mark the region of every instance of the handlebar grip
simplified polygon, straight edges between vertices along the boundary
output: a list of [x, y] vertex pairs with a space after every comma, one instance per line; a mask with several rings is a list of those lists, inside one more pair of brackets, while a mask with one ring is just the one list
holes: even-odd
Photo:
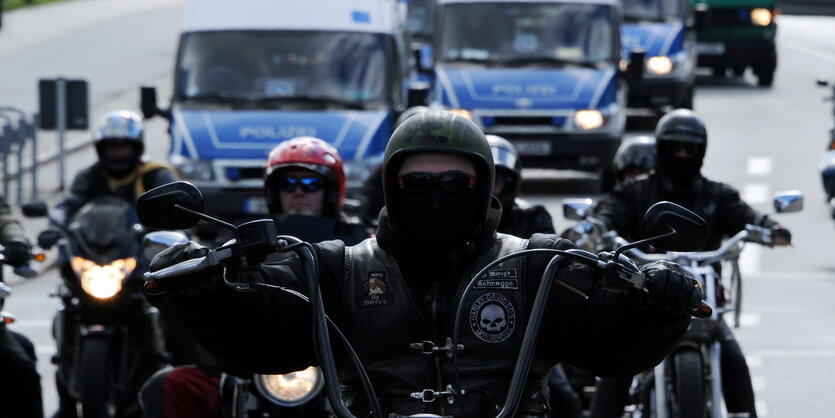
[[691, 316], [704, 319], [704, 318], [708, 318], [712, 316], [713, 312], [712, 308], [706, 304], [702, 302], [698, 307], [691, 308], [690, 312]]

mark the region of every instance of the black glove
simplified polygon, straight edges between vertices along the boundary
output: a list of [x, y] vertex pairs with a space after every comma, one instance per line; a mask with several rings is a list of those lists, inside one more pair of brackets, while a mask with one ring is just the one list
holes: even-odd
[[38, 246], [44, 249], [48, 249], [52, 248], [55, 244], [61, 238], [62, 234], [60, 231], [52, 229], [48, 229], [39, 233], [37, 238]]
[[658, 261], [641, 266], [641, 270], [647, 277], [647, 304], [651, 307], [677, 315], [687, 314], [693, 309], [699, 306], [702, 300], [702, 292], [698, 280], [689, 272], [677, 264], [666, 261]]
[[25, 237], [19, 236], [7, 240], [4, 244], [4, 254], [6, 263], [14, 267], [18, 267], [29, 263], [32, 258], [31, 251], [31, 246], [29, 242]]
[[784, 228], [780, 227], [776, 227], [771, 229], [772, 238], [772, 242], [776, 245], [786, 245], [791, 244], [792, 237], [790, 231]]
[[[173, 296], [186, 296], [195, 295], [202, 289], [214, 286], [221, 280], [222, 268], [214, 267], [192, 274], [173, 277], [146, 282], [145, 287], [145, 292], [150, 295], [167, 294]], [[194, 242], [190, 241], [186, 243], [175, 245], [162, 251], [153, 258], [150, 265], [150, 272], [157, 271], [189, 259], [205, 256], [208, 252], [207, 248]]]

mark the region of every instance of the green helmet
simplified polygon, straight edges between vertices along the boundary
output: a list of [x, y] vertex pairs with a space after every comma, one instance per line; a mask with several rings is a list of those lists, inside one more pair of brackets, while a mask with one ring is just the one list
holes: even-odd
[[467, 118], [448, 111], [427, 111], [407, 118], [394, 132], [387, 145], [383, 162], [383, 177], [384, 199], [390, 216], [396, 213], [395, 189], [397, 184], [397, 175], [404, 158], [410, 154], [432, 152], [463, 154], [471, 159], [477, 171], [478, 188], [483, 204], [483, 211], [480, 215], [486, 220], [487, 207], [489, 207], [494, 181], [494, 163], [491, 148], [480, 128]]

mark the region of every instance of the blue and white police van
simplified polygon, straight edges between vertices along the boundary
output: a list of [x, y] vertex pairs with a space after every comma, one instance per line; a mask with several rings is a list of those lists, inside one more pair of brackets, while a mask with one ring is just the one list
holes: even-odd
[[142, 108], [146, 118], [158, 114], [169, 118], [171, 143], [169, 157], [184, 179], [197, 185], [205, 195], [207, 213], [231, 219], [267, 212], [263, 195], [263, 168], [269, 151], [280, 142], [298, 136], [314, 136], [329, 142], [337, 148], [344, 160], [349, 190], [358, 188], [369, 173], [369, 167], [379, 164], [397, 116], [406, 106], [407, 79], [411, 73], [410, 57], [404, 33], [405, 6], [393, 0], [308, 0], [300, 2], [282, 2], [271, 0], [193, 0], [186, 8], [175, 68], [174, 86], [170, 109], [157, 108], [156, 90], [151, 86], [142, 88]]
[[503, 136], [516, 146], [526, 167], [569, 169], [610, 173], [612, 160], [624, 133], [627, 66], [622, 58], [620, 39], [621, 8], [618, 0], [438, 0], [434, 42], [435, 83], [431, 97], [431, 106], [445, 108], [467, 115], [487, 133]]
[[689, 0], [622, 0], [623, 4], [624, 23], [621, 29], [621, 39], [625, 57], [629, 57], [632, 51], [641, 50], [645, 55], [644, 73], [642, 78], [635, 80], [629, 84], [628, 104], [629, 108], [642, 108], [662, 111], [666, 108], [693, 108], [693, 101], [697, 52], [695, 34], [691, 29], [694, 23], [694, 14]]

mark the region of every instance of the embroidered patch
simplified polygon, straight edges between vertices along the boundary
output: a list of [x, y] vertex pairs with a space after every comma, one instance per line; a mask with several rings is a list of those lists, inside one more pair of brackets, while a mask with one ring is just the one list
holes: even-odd
[[508, 339], [513, 332], [515, 327], [515, 310], [512, 303], [507, 297], [496, 293], [487, 293], [478, 298], [471, 307], [469, 318], [471, 328], [476, 337], [488, 343], [500, 343]]
[[473, 288], [476, 289], [500, 289], [504, 290], [513, 289], [518, 289], [518, 280], [517, 271], [514, 267], [509, 269], [489, 270], [476, 281]]
[[392, 302], [391, 297], [386, 279], [386, 274], [383, 270], [379, 272], [369, 272], [367, 279], [362, 285], [362, 295], [360, 298], [360, 307], [391, 305]]

